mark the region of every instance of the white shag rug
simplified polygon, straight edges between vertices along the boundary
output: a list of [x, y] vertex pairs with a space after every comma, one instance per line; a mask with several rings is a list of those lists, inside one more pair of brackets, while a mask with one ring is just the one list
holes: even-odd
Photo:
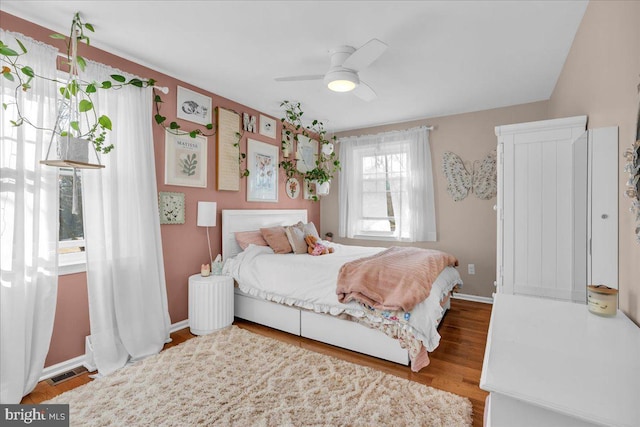
[[234, 326], [209, 335], [194, 338], [114, 373], [62, 394], [44, 403], [70, 403], [70, 422], [72, 426], [322, 426], [471, 426], [472, 406], [468, 399], [372, 369], [249, 332]]

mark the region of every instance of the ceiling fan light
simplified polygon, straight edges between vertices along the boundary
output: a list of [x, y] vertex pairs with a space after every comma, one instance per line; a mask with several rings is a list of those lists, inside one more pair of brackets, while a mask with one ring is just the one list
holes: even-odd
[[324, 80], [330, 90], [337, 92], [347, 92], [353, 90], [359, 84], [359, 80], [357, 74], [351, 71], [341, 70], [331, 72], [327, 73]]

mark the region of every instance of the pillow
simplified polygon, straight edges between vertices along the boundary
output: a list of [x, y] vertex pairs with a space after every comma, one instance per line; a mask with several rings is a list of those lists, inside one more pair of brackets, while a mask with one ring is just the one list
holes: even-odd
[[275, 226], [277, 227], [263, 228], [260, 229], [262, 236], [269, 246], [273, 249], [274, 253], [279, 254], [284, 254], [292, 252], [292, 248], [288, 240], [283, 226]]
[[311, 235], [315, 237], [316, 239], [320, 239], [320, 237], [317, 230], [315, 226], [312, 222], [305, 224], [301, 222], [298, 222], [297, 226], [302, 227], [305, 236], [307, 235]]
[[294, 253], [297, 254], [307, 254], [307, 244], [305, 240], [305, 235], [302, 227], [300, 226], [302, 223], [294, 225], [285, 227], [285, 233]]
[[235, 238], [239, 246], [244, 250], [251, 244], [262, 246], [268, 246], [260, 231], [256, 230], [255, 231], [235, 232]]

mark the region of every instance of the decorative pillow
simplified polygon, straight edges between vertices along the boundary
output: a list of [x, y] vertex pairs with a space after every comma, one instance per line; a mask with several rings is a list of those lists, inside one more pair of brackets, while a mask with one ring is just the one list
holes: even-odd
[[261, 228], [260, 230], [264, 239], [273, 250], [277, 254], [284, 254], [292, 252], [292, 248], [289, 242], [285, 232], [285, 228], [282, 226], [278, 226], [274, 227], [266, 228]]
[[235, 238], [239, 246], [244, 250], [251, 244], [262, 246], [268, 246], [260, 231], [256, 230], [255, 231], [235, 232]]
[[301, 222], [299, 222], [298, 225], [302, 225], [304, 234], [305, 236], [308, 235], [314, 236], [316, 239], [320, 239], [319, 233], [318, 232], [314, 224], [315, 223], [310, 222], [306, 224], [304, 224]]
[[307, 253], [307, 244], [305, 241], [305, 235], [303, 229], [304, 224], [300, 223], [295, 225], [285, 227], [285, 233], [292, 248], [295, 254], [303, 254]]

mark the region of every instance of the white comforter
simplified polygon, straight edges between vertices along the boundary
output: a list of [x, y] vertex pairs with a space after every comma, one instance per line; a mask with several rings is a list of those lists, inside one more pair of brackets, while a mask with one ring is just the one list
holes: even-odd
[[[340, 267], [346, 262], [380, 252], [387, 248], [351, 246], [322, 242], [334, 248], [335, 252], [327, 255], [315, 256], [304, 254], [274, 254], [270, 247], [250, 245], [247, 249], [225, 263], [225, 273], [231, 275], [237, 282], [240, 289], [247, 294], [272, 301], [332, 315], [345, 313], [355, 317], [368, 316], [359, 303], [354, 301], [347, 304], [338, 303], [336, 292], [336, 283]], [[457, 284], [463, 284], [455, 267], [447, 267], [433, 284], [430, 296], [414, 308], [410, 315], [407, 327], [420, 340], [428, 351], [433, 351], [438, 345], [440, 337], [436, 329], [444, 312], [439, 302]], [[380, 321], [380, 319], [369, 316], [371, 320]]]

